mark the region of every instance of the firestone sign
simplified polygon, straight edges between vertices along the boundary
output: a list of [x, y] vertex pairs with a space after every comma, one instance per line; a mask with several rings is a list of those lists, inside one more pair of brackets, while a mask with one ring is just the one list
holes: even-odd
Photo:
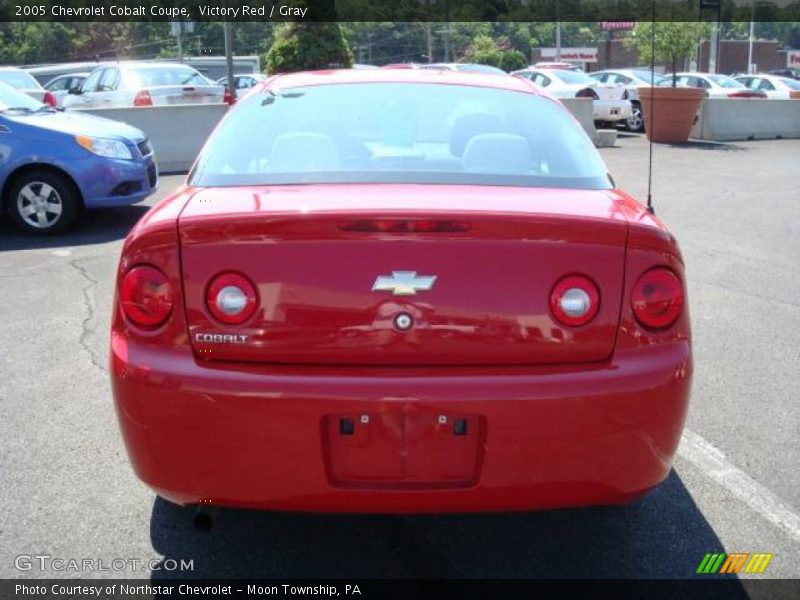
[[787, 52], [787, 67], [800, 68], [800, 50], [791, 50]]
[[[598, 48], [585, 47], [585, 48], [562, 48], [560, 52], [560, 60], [565, 61], [576, 61], [592, 63], [597, 63]], [[541, 48], [541, 58], [545, 60], [555, 60], [557, 55], [557, 48]]]

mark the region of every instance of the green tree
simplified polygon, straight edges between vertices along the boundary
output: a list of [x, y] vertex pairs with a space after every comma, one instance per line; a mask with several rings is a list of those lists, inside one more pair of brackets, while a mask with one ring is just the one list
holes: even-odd
[[332, 22], [294, 22], [284, 26], [275, 33], [275, 40], [266, 55], [265, 60], [269, 73], [282, 73], [306, 70], [352, 67], [353, 55], [338, 23]]
[[637, 49], [641, 62], [665, 61], [670, 63], [673, 76], [673, 87], [677, 86], [677, 78], [673, 75], [679, 70], [678, 65], [687, 57], [694, 54], [700, 41], [709, 34], [709, 24], [700, 22], [643, 22], [636, 25], [633, 35], [626, 39], [625, 45]]
[[465, 53], [463, 58], [468, 61], [497, 67], [507, 71], [511, 71], [523, 68], [527, 63], [525, 55], [518, 50], [511, 48], [507, 38], [496, 39], [488, 35], [481, 34], [475, 37], [472, 44]]

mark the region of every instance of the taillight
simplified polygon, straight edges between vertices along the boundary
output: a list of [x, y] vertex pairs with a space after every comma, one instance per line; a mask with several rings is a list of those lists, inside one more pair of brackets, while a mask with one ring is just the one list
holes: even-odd
[[576, 98], [590, 98], [594, 100], [600, 99], [599, 97], [593, 89], [589, 88], [584, 88], [576, 93]]
[[469, 231], [470, 227], [470, 222], [459, 221], [429, 219], [363, 219], [343, 222], [338, 224], [339, 230], [357, 232], [407, 233], [449, 233]]
[[681, 281], [676, 274], [667, 268], [657, 267], [642, 274], [636, 282], [631, 293], [631, 304], [635, 317], [643, 326], [653, 329], [661, 329], [671, 326], [680, 316], [685, 300], [683, 288]]
[[133, 105], [137, 107], [152, 106], [153, 104], [152, 98], [147, 90], [140, 90], [135, 96], [133, 101]]
[[233, 95], [231, 91], [227, 86], [224, 91], [223, 100], [223, 102], [229, 105], [233, 105], [234, 104], [234, 100]]
[[241, 324], [251, 317], [257, 308], [258, 300], [255, 286], [244, 276], [237, 273], [223, 273], [212, 280], [207, 289], [206, 298], [207, 307], [216, 320], [226, 324]]
[[155, 267], [147, 265], [141, 265], [133, 268], [126, 273], [123, 279], [120, 293], [122, 310], [126, 317], [135, 325], [145, 328], [154, 328], [164, 323], [170, 315], [173, 307], [173, 290], [165, 274]]
[[51, 92], [47, 91], [44, 95], [43, 100], [44, 103], [54, 108], [57, 107], [58, 103], [56, 97]]
[[593, 319], [599, 309], [600, 301], [600, 295], [596, 285], [587, 277], [580, 275], [571, 275], [560, 280], [554, 287], [550, 296], [550, 308], [553, 315], [561, 324], [572, 327], [585, 325]]

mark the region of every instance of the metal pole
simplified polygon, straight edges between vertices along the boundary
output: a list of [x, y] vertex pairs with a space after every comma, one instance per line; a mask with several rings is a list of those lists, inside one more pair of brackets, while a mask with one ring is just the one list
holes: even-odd
[[751, 13], [751, 18], [749, 32], [748, 61], [747, 59], [747, 73], [753, 73], [753, 56], [754, 34], [754, 28], [756, 5], [755, 6], [756, 0], [752, 0]]
[[560, 63], [561, 57], [561, 31], [560, 8], [560, 0], [556, 0], [556, 32], [555, 30], [556, 38], [556, 52], [555, 61]]
[[178, 62], [183, 63], [184, 60], [183, 55], [182, 38], [183, 22], [179, 21], [178, 23], [176, 40], [177, 39], [178, 58]]
[[444, 62], [446, 63], [451, 61], [451, 40], [450, 33], [451, 35], [450, 26], [450, 4], [449, 0], [445, 0], [445, 20], [446, 20], [444, 33], [445, 39], [444, 58]]
[[561, 24], [560, 20], [556, 20], [556, 50], [555, 61], [560, 63], [561, 57]]
[[711, 40], [709, 46], [709, 73], [713, 74], [717, 72], [717, 62], [719, 38], [719, 20], [716, 18], [712, 24]]
[[231, 23], [227, 21], [223, 22], [224, 32], [224, 39], [228, 86], [233, 100], [235, 101], [237, 97], [237, 93], [234, 83], [234, 72], [233, 61], [232, 40]]

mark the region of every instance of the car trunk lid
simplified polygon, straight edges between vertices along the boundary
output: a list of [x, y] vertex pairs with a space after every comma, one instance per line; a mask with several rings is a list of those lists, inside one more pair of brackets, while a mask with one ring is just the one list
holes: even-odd
[[[192, 345], [199, 359], [304, 364], [445, 365], [541, 364], [601, 361], [613, 351], [620, 308], [627, 223], [616, 207], [614, 192], [469, 186], [377, 185], [300, 185], [271, 187], [199, 189], [186, 206], [179, 221], [187, 318]], [[217, 323], [206, 306], [206, 291], [215, 274], [233, 271], [247, 276], [256, 287], [260, 304], [254, 316], [240, 326]], [[558, 279], [578, 272], [596, 282], [601, 294], [600, 312], [588, 325], [571, 329], [558, 323], [549, 311], [549, 295]], [[400, 314], [410, 317], [411, 326], [403, 331], [396, 320]]]

